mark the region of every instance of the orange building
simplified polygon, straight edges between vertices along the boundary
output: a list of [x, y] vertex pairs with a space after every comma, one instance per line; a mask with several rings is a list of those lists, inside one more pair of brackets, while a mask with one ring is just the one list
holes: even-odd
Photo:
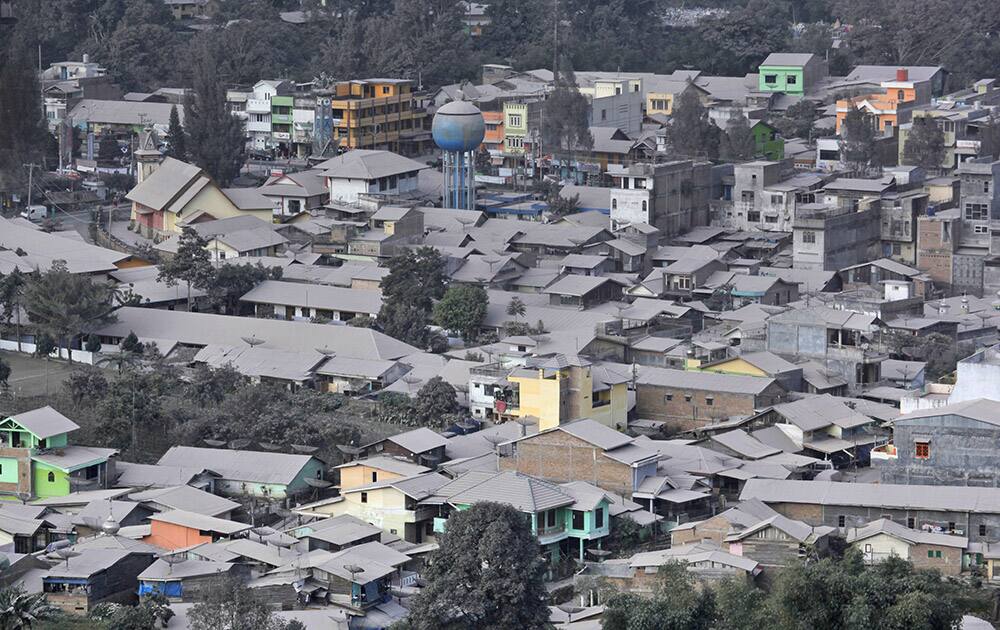
[[[919, 94], [915, 82], [909, 80], [908, 69], [901, 68], [896, 71], [895, 80], [882, 82], [881, 86], [885, 92], [838, 100], [836, 104], [836, 130], [839, 135], [844, 120], [851, 109], [860, 109], [877, 120], [877, 129], [888, 136], [900, 124], [909, 122], [909, 108], [903, 104], [915, 105], [924, 100], [923, 95]], [[901, 120], [902, 111], [905, 110], [905, 119]]]
[[150, 516], [150, 535], [144, 538], [144, 542], [169, 550], [185, 548], [204, 543], [209, 543], [250, 530], [250, 525], [213, 517], [183, 510], [172, 510]]
[[485, 130], [484, 139], [481, 148], [494, 156], [500, 157], [503, 152], [505, 133], [504, 120], [505, 116], [503, 111], [482, 111], [485, 124]]
[[358, 460], [337, 466], [340, 476], [340, 490], [346, 490], [372, 484], [379, 483], [430, 472], [430, 469], [399, 458], [384, 456], [378, 456], [370, 458]]
[[403, 154], [421, 153], [430, 144], [430, 135], [426, 125], [426, 112], [420, 108], [411, 81], [398, 79], [369, 79], [338, 82], [334, 85], [331, 103], [333, 123], [332, 138], [334, 145], [344, 149], [368, 149], [387, 150]]

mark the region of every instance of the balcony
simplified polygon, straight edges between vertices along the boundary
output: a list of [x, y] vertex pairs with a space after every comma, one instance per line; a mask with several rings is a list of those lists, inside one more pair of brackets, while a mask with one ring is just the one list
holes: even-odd
[[565, 538], [567, 534], [566, 529], [564, 524], [556, 524], [558, 525], [539, 528], [536, 533], [539, 543], [545, 545]]
[[246, 107], [245, 111], [249, 113], [270, 114], [271, 112], [271, 105], [270, 101], [262, 99], [248, 99], [246, 103]]
[[290, 114], [282, 114], [272, 113], [271, 117], [272, 123], [277, 124], [293, 124], [293, 116]]

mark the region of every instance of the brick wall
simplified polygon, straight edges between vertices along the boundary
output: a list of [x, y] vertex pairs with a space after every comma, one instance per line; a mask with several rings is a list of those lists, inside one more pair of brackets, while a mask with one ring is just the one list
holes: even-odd
[[[666, 422], [668, 430], [683, 431], [698, 428], [715, 421], [735, 415], [752, 415], [756, 409], [780, 402], [783, 390], [775, 384], [767, 388], [759, 397], [752, 394], [734, 393], [639, 383], [636, 389], [636, 415], [641, 418]], [[707, 398], [711, 398], [711, 404], [707, 403]]]
[[[945, 547], [921, 544], [916, 544], [911, 549], [910, 560], [916, 569], [936, 569], [945, 575], [957, 575], [961, 573], [962, 567], [962, 550], [954, 547]], [[928, 558], [928, 551], [940, 551], [942, 558]]]
[[585, 481], [603, 488], [608, 491], [631, 496], [632, 490], [632, 472], [630, 467], [605, 456], [601, 449], [561, 431], [552, 431], [516, 442], [512, 454], [500, 458], [500, 470], [512, 470], [556, 482]]

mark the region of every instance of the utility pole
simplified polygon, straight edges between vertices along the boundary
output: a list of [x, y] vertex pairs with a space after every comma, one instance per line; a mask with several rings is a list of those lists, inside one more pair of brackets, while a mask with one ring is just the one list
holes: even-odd
[[558, 0], [553, 0], [553, 29], [554, 33], [553, 48], [553, 66], [554, 82], [558, 84], [558, 35], [559, 13], [559, 9]]
[[38, 168], [39, 165], [32, 163], [27, 164], [23, 164], [24, 167], [29, 168], [29, 180], [28, 184], [27, 205], [29, 209], [32, 204], [33, 180], [33, 172], [34, 168]]

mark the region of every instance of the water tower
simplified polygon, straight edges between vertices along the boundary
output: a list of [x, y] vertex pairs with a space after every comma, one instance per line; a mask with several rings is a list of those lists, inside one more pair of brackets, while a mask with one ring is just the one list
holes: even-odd
[[481, 111], [471, 103], [464, 101], [453, 101], [439, 108], [432, 121], [432, 133], [435, 143], [443, 152], [444, 194], [444, 206], [461, 209], [475, 210], [475, 152], [482, 142], [485, 134], [485, 124]]

